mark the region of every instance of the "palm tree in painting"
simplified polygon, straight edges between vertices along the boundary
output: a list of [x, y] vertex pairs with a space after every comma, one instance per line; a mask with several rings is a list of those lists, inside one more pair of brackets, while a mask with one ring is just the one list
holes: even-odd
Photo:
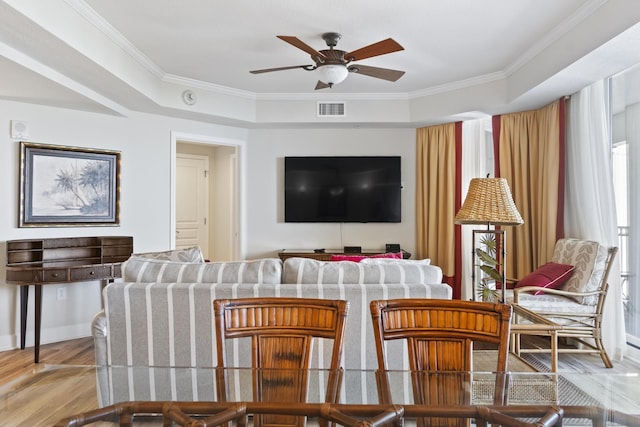
[[79, 172], [75, 167], [59, 170], [56, 177], [56, 185], [59, 190], [73, 195], [73, 202], [69, 206], [65, 205], [65, 209], [79, 209], [82, 214], [97, 214], [108, 212], [109, 192], [109, 166], [108, 162], [100, 161], [88, 161]]
[[89, 192], [90, 203], [81, 210], [84, 213], [100, 213], [108, 211], [109, 193], [109, 166], [108, 162], [102, 161], [93, 161], [86, 164], [83, 168], [78, 181], [79, 185]]
[[77, 173], [76, 169], [72, 167], [70, 170], [60, 169], [56, 178], [56, 184], [59, 190], [72, 193], [73, 197], [72, 201], [70, 203], [67, 201], [61, 205], [66, 209], [78, 209], [87, 205], [77, 185]]

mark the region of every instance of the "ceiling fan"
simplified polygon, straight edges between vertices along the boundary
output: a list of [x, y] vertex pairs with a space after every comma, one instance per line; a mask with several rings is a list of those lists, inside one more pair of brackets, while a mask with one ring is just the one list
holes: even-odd
[[329, 49], [317, 51], [296, 37], [292, 36], [276, 36], [282, 40], [310, 54], [315, 65], [299, 65], [257, 70], [249, 71], [254, 74], [300, 68], [309, 71], [316, 70], [319, 79], [315, 89], [330, 88], [344, 80], [349, 73], [356, 73], [395, 82], [404, 75], [404, 71], [355, 64], [351, 62], [403, 50], [405, 49], [391, 38], [386, 39], [350, 52], [334, 49], [341, 37], [340, 33], [328, 32], [321, 35]]

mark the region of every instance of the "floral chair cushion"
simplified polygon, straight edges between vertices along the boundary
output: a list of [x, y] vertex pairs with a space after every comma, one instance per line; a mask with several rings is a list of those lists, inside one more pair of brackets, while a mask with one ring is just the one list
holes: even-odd
[[[572, 275], [562, 288], [567, 291], [576, 292], [590, 292], [599, 289], [602, 280], [606, 265], [607, 253], [607, 248], [594, 241], [585, 240], [570, 238], [561, 239], [556, 243], [551, 262], [563, 264], [569, 264], [576, 267]], [[576, 301], [585, 305], [596, 305], [598, 297], [597, 294], [592, 296], [575, 297]]]

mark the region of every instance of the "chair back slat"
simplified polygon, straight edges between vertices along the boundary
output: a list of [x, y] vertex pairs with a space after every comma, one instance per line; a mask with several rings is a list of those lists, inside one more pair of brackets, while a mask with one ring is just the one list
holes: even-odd
[[[218, 364], [217, 374], [218, 400], [228, 401], [227, 389], [228, 381], [227, 368], [231, 367], [226, 356], [227, 340], [250, 338], [253, 375], [253, 400], [263, 402], [304, 402], [307, 394], [308, 373], [312, 342], [317, 339], [332, 339], [331, 359], [328, 368], [325, 402], [337, 403], [342, 368], [340, 364], [342, 352], [345, 324], [349, 306], [347, 301], [306, 298], [238, 298], [214, 300], [214, 310]], [[264, 415], [255, 415], [254, 422], [255, 427], [276, 425], [303, 427], [306, 418], [287, 415]]]
[[[370, 304], [378, 362], [378, 382], [379, 400], [383, 403], [393, 403], [387, 370], [387, 354], [384, 343], [393, 340], [406, 340], [409, 352], [409, 365], [412, 372], [412, 387], [414, 402], [418, 404], [453, 405], [468, 404], [471, 398], [468, 386], [468, 378], [459, 372], [469, 372], [472, 368], [473, 343], [480, 342], [495, 345], [497, 349], [495, 372], [506, 373], [510, 331], [511, 305], [471, 301], [424, 299], [393, 299], [388, 300], [374, 300]], [[444, 418], [425, 418], [418, 420], [418, 426], [468, 426], [470, 421]], [[497, 376], [494, 399], [498, 405], [504, 402], [506, 385], [502, 376]]]

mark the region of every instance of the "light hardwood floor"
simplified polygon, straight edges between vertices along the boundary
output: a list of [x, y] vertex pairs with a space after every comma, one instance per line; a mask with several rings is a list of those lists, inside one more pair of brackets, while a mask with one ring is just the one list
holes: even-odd
[[[60, 365], [95, 365], [93, 339], [90, 337], [49, 344], [41, 345], [40, 350], [40, 358], [41, 364]], [[0, 352], [0, 385], [10, 382], [26, 373], [32, 372], [39, 364], [34, 363], [33, 358], [34, 358], [33, 347], [29, 347], [23, 350], [18, 349]]]
[[[97, 397], [95, 387], [95, 373], [89, 365], [94, 364], [94, 351], [92, 338], [82, 338], [41, 346], [40, 364], [33, 363], [33, 348], [0, 352], [0, 388], [13, 390], [0, 399], [0, 426], [38, 426], [51, 425], [62, 418], [77, 413], [81, 413], [97, 407]], [[612, 373], [621, 372], [640, 372], [640, 365], [630, 360], [615, 363], [614, 369], [609, 370], [604, 367], [599, 356], [583, 355], [560, 355], [561, 368], [568, 369], [574, 367], [596, 372]], [[520, 360], [515, 360], [510, 366], [510, 370], [515, 371], [531, 370]], [[18, 393], [19, 387], [29, 386], [29, 393]], [[530, 341], [524, 344], [536, 345], [535, 339]], [[60, 381], [65, 384], [63, 392], [59, 386]], [[58, 402], [52, 406], [52, 400]], [[97, 427], [106, 424], [98, 423]], [[60, 365], [65, 369], [57, 369]]]

